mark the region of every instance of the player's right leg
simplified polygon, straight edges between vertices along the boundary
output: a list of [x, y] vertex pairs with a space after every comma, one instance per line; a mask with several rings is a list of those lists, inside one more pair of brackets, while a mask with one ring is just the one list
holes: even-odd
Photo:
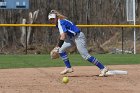
[[64, 51], [69, 48], [73, 45], [73, 40], [72, 42], [69, 38], [67, 39], [66, 39], [64, 43], [60, 49], [59, 48], [59, 53], [61, 58], [64, 62], [66, 67], [65, 68], [60, 74], [63, 74], [61, 75], [73, 72], [73, 70], [70, 63], [67, 53]]

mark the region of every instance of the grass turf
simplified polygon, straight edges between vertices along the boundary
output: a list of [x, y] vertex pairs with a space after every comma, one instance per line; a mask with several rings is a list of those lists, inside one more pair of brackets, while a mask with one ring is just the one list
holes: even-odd
[[[52, 60], [49, 55], [0, 55], [0, 67], [1, 69], [12, 68], [27, 68], [44, 67], [53, 67], [64, 66], [63, 60], [59, 59]], [[118, 65], [135, 64], [140, 64], [140, 55], [138, 54], [135, 55], [131, 54], [95, 54], [97, 55], [92, 55], [94, 56], [105, 65]], [[73, 55], [69, 55], [69, 59], [70, 59], [72, 65], [75, 66], [90, 66], [94, 64], [88, 63], [90, 62], [84, 60], [79, 54], [71, 54]]]

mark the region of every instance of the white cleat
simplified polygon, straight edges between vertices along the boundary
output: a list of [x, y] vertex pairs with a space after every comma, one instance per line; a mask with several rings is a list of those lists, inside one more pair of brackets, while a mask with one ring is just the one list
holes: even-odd
[[105, 73], [108, 72], [108, 68], [106, 67], [103, 69], [101, 69], [101, 74], [100, 72], [99, 77], [103, 77], [107, 74]]
[[73, 71], [73, 69], [71, 68], [66, 68], [59, 74], [63, 75], [68, 73], [72, 73]]

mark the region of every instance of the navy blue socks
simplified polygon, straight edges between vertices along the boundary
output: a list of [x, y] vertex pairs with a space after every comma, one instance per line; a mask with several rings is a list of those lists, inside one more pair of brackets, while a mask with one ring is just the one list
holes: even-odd
[[71, 68], [71, 64], [70, 63], [66, 52], [61, 52], [63, 53], [59, 53], [67, 68]]
[[88, 61], [94, 64], [100, 69], [104, 69], [104, 65], [99, 62], [95, 57], [91, 56], [91, 57], [87, 59]]

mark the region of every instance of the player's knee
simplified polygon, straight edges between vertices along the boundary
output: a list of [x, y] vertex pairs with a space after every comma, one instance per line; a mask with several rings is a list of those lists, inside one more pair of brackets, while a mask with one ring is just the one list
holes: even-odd
[[82, 55], [83, 59], [87, 60], [92, 56], [89, 55]]
[[59, 50], [59, 54], [65, 52], [64, 50], [60, 48]]
[[60, 56], [63, 61], [69, 60], [68, 59], [68, 57], [66, 52], [63, 52], [59, 53]]

